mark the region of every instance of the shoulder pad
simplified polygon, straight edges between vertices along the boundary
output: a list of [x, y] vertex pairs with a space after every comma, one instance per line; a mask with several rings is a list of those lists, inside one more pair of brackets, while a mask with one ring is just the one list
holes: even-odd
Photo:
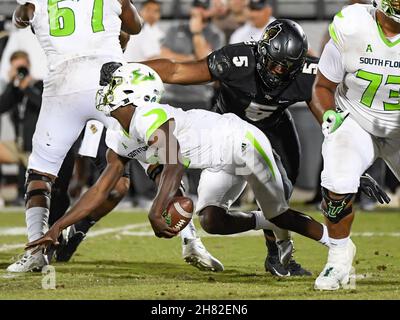
[[343, 50], [346, 42], [351, 41], [351, 37], [358, 34], [363, 31], [359, 28], [365, 28], [367, 19], [372, 19], [368, 9], [371, 6], [356, 4], [354, 5], [350, 5], [344, 8], [339, 12], [337, 13], [329, 27], [329, 32], [330, 36], [335, 43], [339, 50]]

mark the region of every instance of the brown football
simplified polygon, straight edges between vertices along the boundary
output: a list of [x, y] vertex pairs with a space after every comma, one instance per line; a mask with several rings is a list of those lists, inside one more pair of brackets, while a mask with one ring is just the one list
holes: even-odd
[[166, 221], [169, 226], [177, 229], [180, 231], [185, 228], [192, 218], [194, 209], [193, 203], [191, 199], [187, 197], [180, 196], [173, 198], [168, 206], [166, 211], [163, 215]]

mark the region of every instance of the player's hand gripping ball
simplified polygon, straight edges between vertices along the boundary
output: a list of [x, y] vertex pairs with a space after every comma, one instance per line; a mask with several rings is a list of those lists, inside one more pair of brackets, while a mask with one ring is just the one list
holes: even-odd
[[169, 227], [175, 228], [180, 231], [184, 229], [191, 220], [193, 215], [194, 210], [194, 206], [192, 200], [187, 197], [180, 196], [178, 197], [174, 197], [171, 201], [163, 215], [164, 218]]

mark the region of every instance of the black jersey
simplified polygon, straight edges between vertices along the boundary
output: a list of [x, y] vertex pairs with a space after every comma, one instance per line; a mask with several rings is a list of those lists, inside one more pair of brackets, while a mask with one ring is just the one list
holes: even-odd
[[268, 91], [258, 74], [256, 67], [256, 52], [257, 46], [256, 42], [245, 42], [226, 46], [219, 50], [212, 52], [207, 59], [210, 72], [214, 80], [219, 80], [221, 84], [220, 91], [216, 101], [216, 111], [222, 113], [234, 113], [243, 119], [255, 125], [261, 129], [273, 125], [278, 121], [285, 109], [296, 102], [307, 101], [311, 101], [312, 87], [317, 70], [318, 58], [312, 57], [307, 57], [305, 65], [302, 71], [285, 89], [278, 91]]

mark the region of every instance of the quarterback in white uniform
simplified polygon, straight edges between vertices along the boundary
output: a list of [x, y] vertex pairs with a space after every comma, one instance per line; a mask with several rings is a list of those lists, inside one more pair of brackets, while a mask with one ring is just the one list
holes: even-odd
[[[49, 72], [44, 81], [44, 89], [41, 109], [33, 139], [33, 150], [28, 162], [26, 204], [26, 221], [29, 242], [39, 238], [46, 232], [49, 211], [50, 193], [52, 184], [56, 178], [65, 156], [89, 119], [97, 119], [106, 125], [110, 119], [95, 111], [93, 106], [98, 85], [99, 72], [103, 63], [114, 60], [123, 61], [121, 45], [119, 39], [121, 29], [130, 34], [140, 33], [142, 20], [129, 0], [97, 0], [77, 1], [67, 0], [63, 1], [53, 0], [17, 0], [18, 4], [13, 17], [14, 23], [18, 28], [32, 27], [41, 46], [46, 54]], [[21, 259], [6, 269], [12, 272], [24, 272], [42, 268], [47, 261], [41, 251], [34, 254], [27, 252]]]
[[314, 86], [312, 110], [322, 126], [325, 137], [322, 150], [324, 165], [321, 180], [323, 191], [323, 201], [322, 206], [329, 232], [330, 246], [328, 261], [315, 283], [315, 288], [321, 290], [336, 290], [349, 281], [349, 275], [356, 249], [350, 238], [350, 231], [354, 217], [353, 200], [359, 186], [360, 177], [377, 158], [382, 158], [392, 170], [398, 179], [400, 178], [400, 61], [399, 57], [400, 41], [400, 0], [379, 0], [370, 5], [356, 4], [345, 8], [337, 14], [329, 28], [331, 39], [326, 45], [319, 63], [319, 72]]
[[269, 220], [278, 227], [294, 231], [317, 241], [324, 243], [327, 238], [326, 227], [313, 219], [289, 208], [285, 195], [281, 174], [276, 164], [269, 140], [259, 129], [232, 114], [221, 115], [203, 110], [192, 110], [188, 111], [157, 103], [160, 94], [163, 90], [163, 84], [157, 73], [147, 66], [133, 63], [121, 66], [113, 74], [109, 84], [98, 92], [97, 108], [105, 114], [110, 115], [118, 121], [108, 130], [106, 141], [109, 148], [107, 155], [108, 165], [101, 177], [62, 218], [55, 223], [45, 236], [29, 244], [29, 248], [54, 244], [63, 229], [88, 215], [91, 210], [103, 201], [123, 172], [124, 164], [132, 158], [148, 164], [163, 164], [156, 197], [148, 215], [155, 234], [159, 237], [171, 238], [177, 234], [179, 230], [169, 228], [161, 214], [178, 191], [185, 168], [207, 169], [222, 172], [233, 177], [239, 176], [246, 180], [252, 188], [264, 215], [258, 219]]

